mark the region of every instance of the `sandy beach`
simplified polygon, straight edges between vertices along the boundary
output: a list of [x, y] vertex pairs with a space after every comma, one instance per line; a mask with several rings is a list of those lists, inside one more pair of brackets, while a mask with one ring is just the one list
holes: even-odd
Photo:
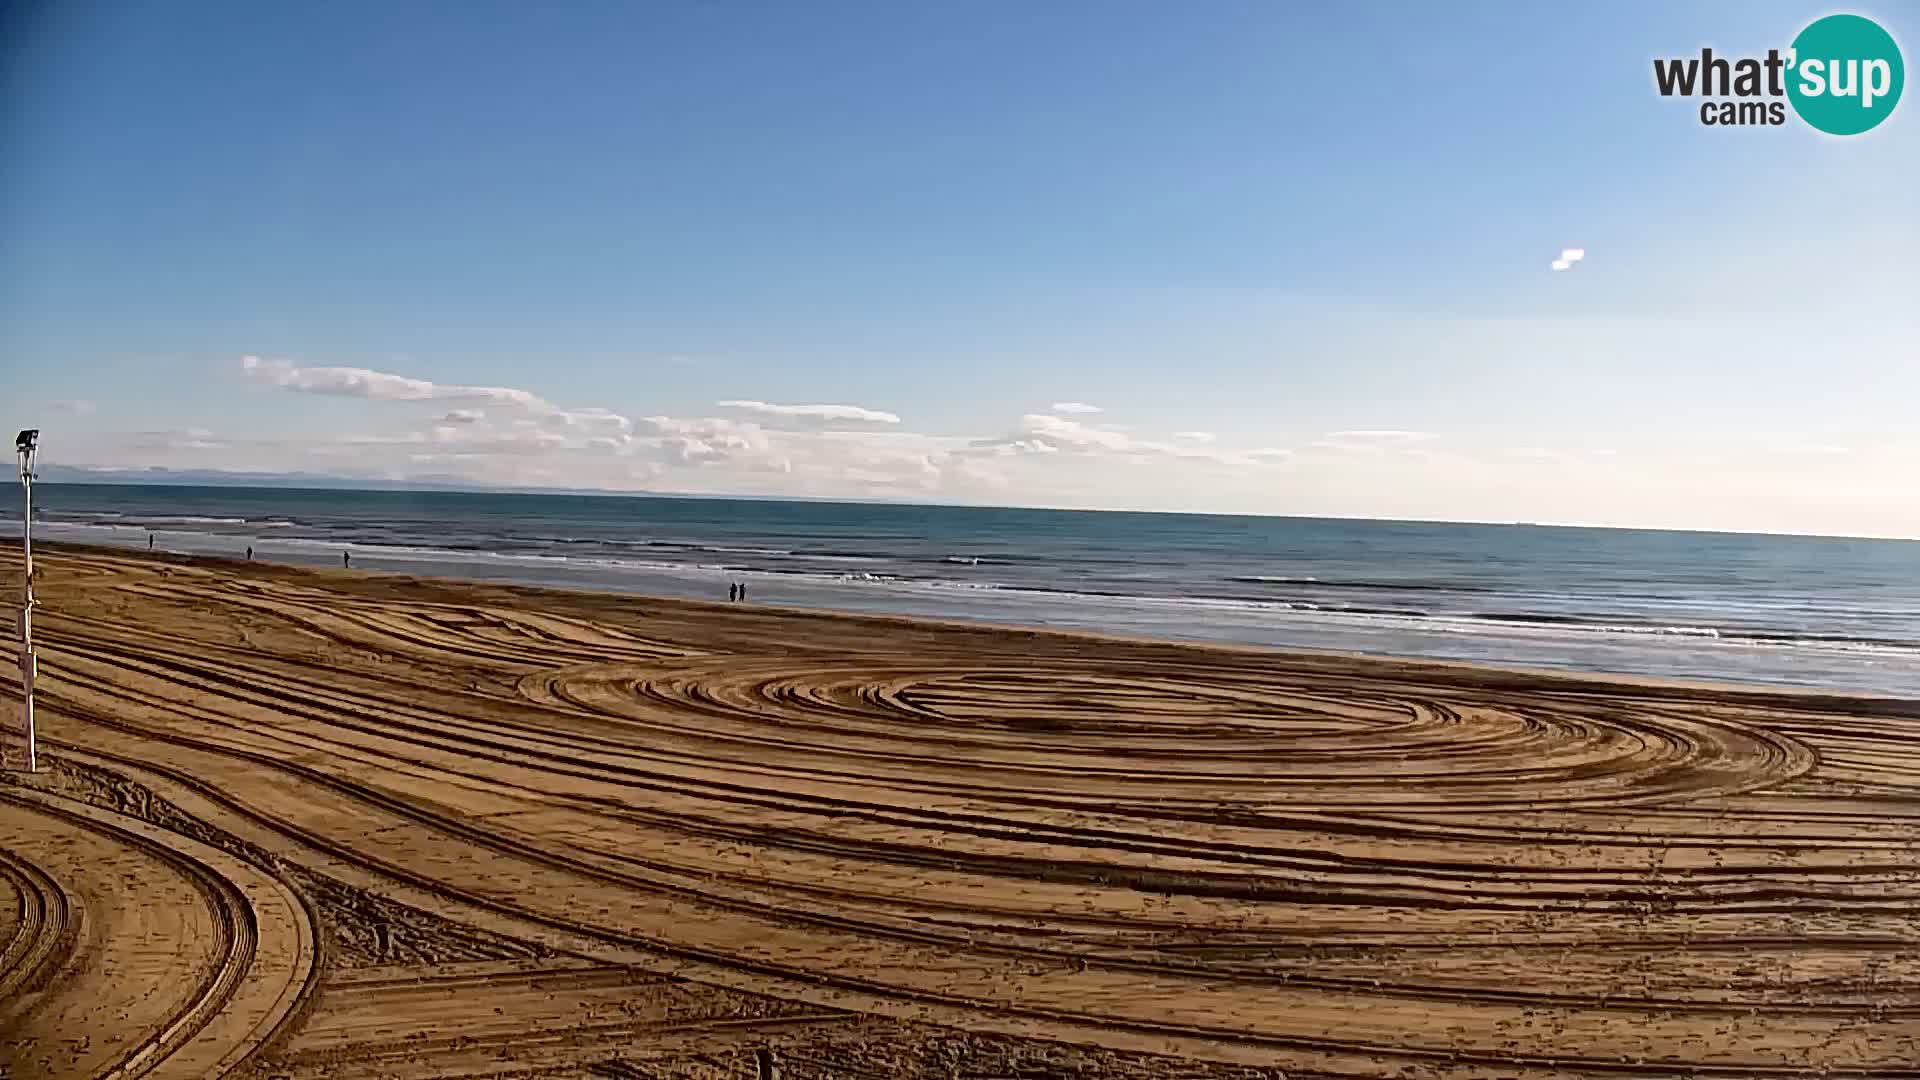
[[[1920, 1058], [1920, 703], [1551, 675], [1466, 666], [1208, 647], [71, 549], [38, 558], [42, 773], [0, 780], [0, 1077], [82, 1077], [1215, 1078], [1913, 1075]], [[0, 696], [17, 724], [11, 616]], [[0, 597], [16, 594], [18, 548], [0, 550]]]

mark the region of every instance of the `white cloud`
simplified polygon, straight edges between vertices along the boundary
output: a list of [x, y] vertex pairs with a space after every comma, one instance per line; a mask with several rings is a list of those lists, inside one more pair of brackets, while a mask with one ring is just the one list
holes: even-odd
[[1353, 429], [1331, 432], [1305, 445], [1304, 450], [1320, 459], [1333, 458], [1376, 460], [1389, 457], [1410, 458], [1425, 455], [1424, 445], [1438, 437], [1432, 433], [1409, 430], [1383, 429]]
[[961, 453], [1014, 459], [1077, 460], [1111, 459], [1116, 460], [1182, 462], [1241, 468], [1276, 464], [1290, 459], [1290, 452], [1272, 447], [1246, 453], [1212, 447], [1216, 437], [1207, 432], [1181, 432], [1170, 443], [1139, 439], [1124, 431], [1048, 414], [1023, 415], [1016, 429], [1000, 437], [972, 440]]
[[541, 410], [554, 410], [554, 406], [528, 391], [513, 388], [439, 384], [423, 379], [353, 367], [300, 367], [286, 360], [266, 360], [256, 356], [245, 356], [241, 362], [242, 375], [290, 391], [381, 400], [410, 401], [473, 401]]
[[846, 431], [801, 434], [777, 433], [772, 436], [776, 445], [794, 461], [793, 483], [809, 493], [846, 492], [849, 482], [873, 493], [923, 497], [935, 493], [953, 493], [991, 486], [1001, 478], [991, 469], [955, 451], [965, 449], [961, 439], [902, 431]]
[[753, 423], [720, 418], [681, 419], [663, 416], [641, 418], [639, 427], [642, 434], [635, 441], [637, 446], [657, 452], [670, 461], [688, 465], [753, 464], [778, 460], [766, 432]]
[[743, 412], [768, 421], [826, 427], [848, 425], [898, 425], [902, 419], [893, 413], [852, 405], [826, 404], [794, 405], [773, 404], [754, 400], [725, 400], [716, 403], [718, 407]]
[[[1082, 402], [1057, 402], [1050, 413], [1029, 413], [1001, 438], [940, 436], [904, 430], [898, 414], [854, 404], [787, 404], [731, 398], [715, 404], [724, 415], [698, 417], [656, 415], [635, 419], [603, 407], [564, 408], [529, 390], [444, 383], [362, 368], [308, 366], [247, 356], [240, 367], [245, 377], [291, 391], [382, 401], [461, 404], [397, 432], [346, 435], [300, 442], [238, 444], [252, 455], [289, 456], [331, 468], [392, 474], [395, 470], [431, 468], [484, 483], [630, 486], [643, 481], [656, 490], [843, 496], [887, 494], [949, 497], [1007, 491], [1013, 483], [1005, 469], [1012, 466], [1050, 484], [1105, 478], [1108, 462], [1158, 462], [1165, 466], [1254, 470], [1290, 460], [1290, 453], [1273, 447], [1244, 453], [1216, 447], [1213, 433], [1189, 430], [1155, 442], [1119, 427], [1085, 422], [1101, 408]], [[1063, 463], [1033, 472], [1041, 461]]]
[[975, 440], [972, 446], [1002, 454], [1038, 454], [1108, 452], [1115, 453], [1134, 453], [1153, 452], [1158, 449], [1139, 442], [1125, 433], [1094, 427], [1082, 422], [1048, 414], [1028, 414], [1022, 417], [1015, 431], [997, 438]]
[[557, 409], [542, 415], [542, 422], [553, 427], [573, 429], [601, 434], [624, 434], [632, 430], [633, 425], [628, 417], [603, 408], [592, 407], [574, 410]]
[[636, 420], [608, 408], [563, 408], [528, 390], [439, 383], [400, 374], [357, 368], [299, 366], [289, 361], [247, 357], [240, 366], [243, 376], [287, 390], [384, 401], [462, 402], [489, 406], [451, 409], [413, 429], [296, 442], [247, 444], [253, 453], [315, 458], [328, 467], [356, 472], [433, 467], [483, 483], [629, 487], [636, 482], [695, 491], [860, 495], [874, 488], [942, 492], [951, 485], [989, 487], [999, 479], [949, 453], [965, 439], [943, 439], [897, 430], [902, 418], [890, 412], [848, 404], [779, 404], [739, 398], [716, 403], [733, 416], [683, 417], [656, 415]]
[[96, 410], [96, 404], [90, 400], [78, 399], [51, 401], [49, 408], [51, 412], [67, 415], [92, 415]]
[[[291, 391], [383, 401], [436, 401], [481, 403], [521, 413], [508, 427], [545, 427], [604, 436], [621, 436], [632, 430], [630, 418], [605, 408], [564, 409], [530, 391], [514, 388], [444, 384], [398, 374], [351, 367], [302, 367], [285, 360], [267, 360], [248, 355], [240, 361], [243, 376]], [[440, 416], [437, 423], [478, 427], [488, 418], [481, 409], [454, 409]]]
[[1374, 429], [1356, 429], [1331, 432], [1323, 438], [1329, 441], [1349, 443], [1400, 444], [1427, 441], [1437, 438], [1434, 433], [1408, 430]]
[[484, 434], [477, 437], [465, 437], [463, 432], [449, 437], [445, 434], [453, 429], [442, 428], [435, 431], [436, 441], [440, 446], [439, 453], [466, 456], [517, 455], [550, 453], [562, 450], [572, 445], [564, 435], [546, 431], [519, 431]]
[[1585, 258], [1586, 252], [1584, 248], [1567, 248], [1562, 250], [1560, 254], [1551, 264], [1551, 268], [1555, 271], [1565, 271]]
[[230, 442], [216, 437], [209, 429], [191, 428], [141, 432], [132, 437], [132, 446], [141, 450], [215, 450], [229, 448]]
[[1553, 271], [1564, 271], [1569, 269], [1572, 265], [1569, 261], [1562, 259], [1556, 259], [1550, 264]]

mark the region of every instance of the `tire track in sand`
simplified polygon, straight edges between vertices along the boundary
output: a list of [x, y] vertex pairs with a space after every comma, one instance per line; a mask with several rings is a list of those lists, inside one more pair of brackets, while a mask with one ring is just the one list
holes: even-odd
[[[417, 583], [227, 583], [217, 574], [159, 576], [136, 560], [96, 560], [85, 589], [114, 580], [125, 608], [98, 619], [78, 597], [49, 617], [46, 669], [55, 716], [87, 748], [145, 762], [192, 761], [238, 820], [491, 925], [564, 936], [595, 956], [663, 956], [696, 978], [868, 1012], [1137, 1049], [1148, 1039], [1192, 1056], [1342, 1076], [1906, 1075], [1920, 1036], [1920, 805], [1900, 779], [1918, 764], [1897, 736], [1917, 712], [1893, 703], [1699, 691], [1407, 664], [1130, 644], [654, 603], [644, 630], [605, 599], [529, 594], [527, 613]], [[196, 603], [247, 621], [246, 639], [205, 640]], [[151, 616], [141, 632], [116, 625], [128, 610]]]

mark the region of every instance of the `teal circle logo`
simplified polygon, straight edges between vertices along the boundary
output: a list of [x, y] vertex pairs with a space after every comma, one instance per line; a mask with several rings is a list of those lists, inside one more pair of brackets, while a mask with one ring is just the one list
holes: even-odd
[[1904, 67], [1898, 46], [1888, 32], [1872, 20], [1851, 13], [1826, 16], [1806, 26], [1793, 41], [1787, 94], [1794, 109], [1807, 124], [1830, 135], [1857, 135], [1878, 126], [1892, 112], [1900, 98], [1904, 83]]

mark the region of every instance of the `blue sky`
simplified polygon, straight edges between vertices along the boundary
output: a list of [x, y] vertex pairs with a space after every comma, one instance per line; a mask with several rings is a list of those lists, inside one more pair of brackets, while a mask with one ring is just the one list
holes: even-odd
[[[10, 16], [0, 117], [0, 420], [45, 427], [48, 462], [453, 477], [485, 483], [1261, 512], [1529, 520], [1920, 535], [1914, 402], [1920, 400], [1920, 139], [1912, 103], [1868, 136], [1836, 140], [1799, 125], [1718, 131], [1652, 90], [1652, 57], [1780, 48], [1826, 7], [1806, 4], [1348, 5], [1317, 10], [1269, 3], [269, 4], [68, 3]], [[1920, 39], [1920, 5], [1860, 6], [1907, 44]], [[1576, 245], [1590, 254], [1566, 274], [1547, 263]]]

